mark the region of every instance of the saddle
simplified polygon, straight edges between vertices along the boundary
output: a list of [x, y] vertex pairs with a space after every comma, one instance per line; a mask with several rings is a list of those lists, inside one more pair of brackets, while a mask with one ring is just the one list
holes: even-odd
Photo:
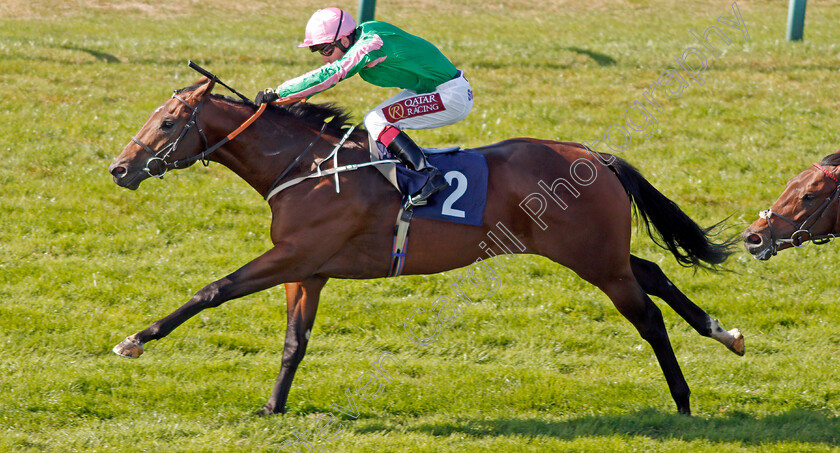
[[[398, 163], [386, 165], [377, 165], [376, 167], [404, 198], [408, 194], [416, 193], [422, 187], [425, 182], [425, 176], [407, 169], [402, 165]], [[378, 142], [370, 141], [371, 161], [382, 160], [397, 160], [389, 151], [383, 147], [377, 146]], [[431, 155], [459, 152], [461, 149], [460, 145], [441, 148], [429, 148], [421, 147], [421, 149], [428, 159]], [[374, 150], [378, 150], [377, 154]]]

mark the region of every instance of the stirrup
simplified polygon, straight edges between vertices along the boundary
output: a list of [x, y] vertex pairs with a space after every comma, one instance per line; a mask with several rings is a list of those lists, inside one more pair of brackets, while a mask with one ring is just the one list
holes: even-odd
[[408, 196], [402, 208], [406, 211], [411, 211], [414, 207], [423, 206], [428, 204], [428, 197], [422, 199], [419, 194], [412, 197], [413, 196]]
[[[417, 206], [422, 206], [427, 204], [429, 199], [435, 194], [444, 190], [450, 186], [439, 172], [435, 169], [433, 174], [419, 192], [413, 196], [409, 196], [403, 208], [407, 210]], [[437, 185], [435, 185], [435, 180], [439, 180]]]

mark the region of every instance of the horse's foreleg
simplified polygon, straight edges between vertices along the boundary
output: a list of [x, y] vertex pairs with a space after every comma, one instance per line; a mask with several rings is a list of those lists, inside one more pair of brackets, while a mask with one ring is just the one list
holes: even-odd
[[122, 356], [133, 358], [139, 357], [143, 352], [143, 345], [149, 341], [163, 338], [180, 325], [203, 310], [217, 306], [229, 300], [237, 298], [275, 286], [286, 281], [294, 281], [295, 277], [281, 271], [288, 266], [289, 257], [282, 249], [274, 248], [252, 261], [233, 273], [202, 288], [185, 304], [164, 318], [157, 321], [144, 330], [128, 337], [122, 342], [113, 348], [114, 352]]
[[739, 329], [725, 330], [720, 326], [718, 320], [710, 317], [704, 310], [695, 304], [675, 286], [655, 263], [631, 255], [630, 261], [633, 274], [645, 292], [660, 298], [666, 302], [680, 316], [684, 319], [699, 333], [704, 336], [711, 337], [720, 342], [735, 353], [741, 356], [745, 354], [744, 338]]
[[626, 276], [598, 286], [609, 296], [620, 313], [626, 317], [636, 328], [642, 338], [650, 344], [657, 358], [679, 412], [690, 415], [690, 390], [680, 368], [669, 339], [661, 312], [630, 276]]
[[263, 415], [285, 412], [285, 406], [295, 373], [304, 356], [316, 314], [321, 290], [327, 282], [327, 278], [313, 277], [298, 283], [286, 283], [287, 313], [287, 322], [285, 342], [281, 368], [271, 395], [267, 404], [256, 414]]

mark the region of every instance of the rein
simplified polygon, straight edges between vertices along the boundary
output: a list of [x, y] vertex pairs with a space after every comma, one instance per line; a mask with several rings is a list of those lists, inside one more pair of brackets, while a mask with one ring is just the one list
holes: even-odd
[[[837, 236], [832, 233], [821, 235], [812, 235], [810, 229], [822, 219], [832, 201], [840, 200], [840, 181], [829, 171], [818, 163], [812, 165], [819, 169], [828, 177], [834, 181], [837, 185], [831, 193], [815, 211], [810, 215], [799, 225], [791, 219], [769, 209], [764, 210], [759, 213], [759, 217], [766, 221], [770, 232], [770, 237], [773, 241], [772, 248], [772, 254], [775, 256], [780, 245], [788, 243], [795, 247], [800, 247], [809, 241], [817, 245], [822, 245], [832, 241]], [[780, 239], [772, 239], [774, 234], [772, 225], [770, 221], [773, 216], [779, 217], [781, 219], [792, 225], [795, 229], [790, 238]], [[840, 206], [839, 204], [835, 222], [835, 226], [840, 220]], [[813, 220], [810, 227], [806, 228], [806, 225]]]
[[[270, 187], [268, 193], [271, 193], [277, 186], [281, 180], [285, 177], [307, 152], [311, 149], [324, 133], [328, 124], [329, 123], [324, 122], [319, 132], [316, 136], [314, 140], [308, 145], [306, 149], [295, 158], [275, 180]], [[266, 196], [266, 200], [270, 197]]]

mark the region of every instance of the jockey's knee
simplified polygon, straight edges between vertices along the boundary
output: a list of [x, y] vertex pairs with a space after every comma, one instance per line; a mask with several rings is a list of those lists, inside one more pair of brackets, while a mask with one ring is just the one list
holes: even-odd
[[368, 113], [364, 118], [363, 122], [366, 128], [371, 136], [378, 139], [379, 136], [382, 132], [389, 124], [388, 121], [377, 111], [375, 110]]

